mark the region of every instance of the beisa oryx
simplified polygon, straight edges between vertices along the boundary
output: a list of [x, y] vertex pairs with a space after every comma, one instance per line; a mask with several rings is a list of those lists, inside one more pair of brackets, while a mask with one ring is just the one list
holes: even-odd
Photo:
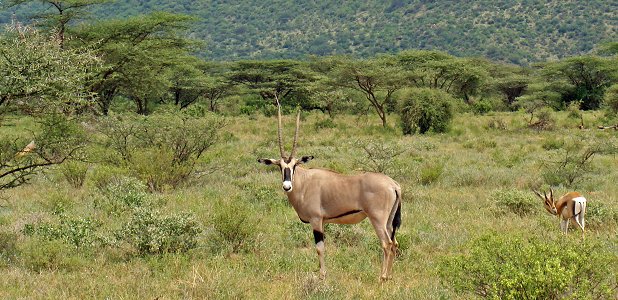
[[321, 278], [326, 274], [325, 262], [324, 223], [349, 224], [356, 224], [368, 217], [381, 243], [383, 251], [383, 256], [380, 280], [385, 280], [390, 277], [393, 261], [398, 245], [394, 235], [401, 223], [401, 189], [398, 183], [386, 175], [377, 173], [366, 173], [352, 176], [348, 176], [324, 169], [306, 169], [301, 166], [311, 160], [313, 156], [296, 157], [296, 150], [300, 121], [300, 110], [297, 115], [295, 134], [291, 153], [288, 157], [284, 152], [282, 137], [281, 114], [281, 108], [278, 101], [278, 139], [280, 154], [280, 159], [257, 159], [261, 163], [268, 165], [275, 165], [280, 168], [282, 176], [282, 187], [301, 221], [312, 226], [319, 262]]

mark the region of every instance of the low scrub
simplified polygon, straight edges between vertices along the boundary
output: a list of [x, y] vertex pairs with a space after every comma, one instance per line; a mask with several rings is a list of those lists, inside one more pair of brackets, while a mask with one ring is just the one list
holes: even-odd
[[484, 298], [497, 299], [615, 299], [618, 295], [618, 285], [615, 267], [618, 263], [618, 258], [599, 244], [588, 240], [584, 243], [566, 239], [561, 236], [559, 240], [545, 240], [534, 237], [530, 238], [494, 233], [478, 238], [466, 246], [466, 253], [447, 257], [440, 262], [440, 276], [445, 284], [461, 293], [473, 293]]
[[503, 213], [510, 212], [522, 216], [531, 214], [540, 208], [540, 201], [536, 201], [536, 197], [529, 192], [513, 189], [502, 189], [494, 192], [491, 197], [494, 202], [495, 207], [497, 211]]
[[148, 208], [139, 208], [134, 210], [133, 214], [129, 221], [119, 230], [115, 234], [116, 238], [120, 244], [124, 243], [130, 246], [140, 255], [172, 253], [182, 253], [197, 247], [197, 237], [201, 230], [194, 217], [188, 214], [181, 214], [163, 215], [158, 211]]

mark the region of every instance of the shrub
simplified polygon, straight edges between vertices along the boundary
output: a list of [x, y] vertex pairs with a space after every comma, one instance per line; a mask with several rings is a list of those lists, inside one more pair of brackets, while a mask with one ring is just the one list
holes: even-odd
[[540, 207], [540, 202], [536, 200], [535, 196], [528, 192], [512, 189], [505, 189], [501, 190], [498, 190], [493, 193], [491, 197], [494, 202], [496, 209], [500, 212], [509, 212], [509, 211], [518, 215], [527, 215], [532, 213]]
[[400, 110], [401, 120], [401, 124], [404, 134], [412, 134], [418, 132], [423, 134], [429, 131], [438, 132], [447, 132], [453, 117], [453, 106], [454, 98], [449, 94], [440, 90], [425, 88], [419, 89], [411, 89], [404, 93], [402, 106]]
[[105, 136], [104, 145], [117, 153], [121, 160], [121, 164], [125, 165], [136, 175], [145, 181], [150, 189], [154, 191], [160, 191], [168, 187], [175, 188], [186, 181], [198, 172], [197, 168], [199, 158], [220, 139], [220, 130], [225, 124], [224, 120], [211, 115], [206, 117], [193, 117], [189, 115], [180, 113], [162, 113], [139, 119], [123, 118], [112, 119], [102, 122], [99, 131]]
[[537, 121], [535, 122], [530, 122], [529, 127], [538, 130], [552, 130], [554, 129], [556, 124], [556, 120], [554, 116], [553, 115], [553, 110], [550, 108], [546, 107], [544, 108], [539, 110], [537, 114]]
[[130, 208], [134, 208], [141, 207], [147, 204], [148, 196], [145, 184], [138, 179], [131, 177], [119, 176], [117, 177], [113, 177], [107, 180], [107, 184], [99, 189], [103, 197], [101, 198], [97, 198], [95, 202], [95, 207], [100, 208], [113, 215], [118, 215]]
[[444, 166], [445, 166], [444, 162], [439, 162], [437, 163], [430, 163], [426, 164], [421, 167], [419, 177], [420, 175], [420, 183], [424, 185], [428, 185], [436, 181], [440, 178], [444, 171]]
[[316, 131], [317, 130], [325, 128], [335, 128], [336, 126], [332, 118], [325, 118], [325, 119], [317, 121], [314, 126], [315, 126]]
[[618, 84], [614, 84], [607, 89], [605, 93], [604, 100], [604, 105], [612, 115], [618, 115]]
[[24, 224], [23, 233], [28, 236], [37, 236], [49, 241], [58, 240], [70, 245], [76, 248], [93, 247], [100, 241], [96, 233], [97, 228], [102, 224], [89, 218], [80, 218], [82, 217], [72, 218], [61, 215], [59, 222], [47, 222], [35, 224]]
[[543, 162], [543, 170], [541, 175], [548, 185], [559, 185], [563, 184], [567, 186], [573, 186], [583, 178], [594, 171], [594, 167], [592, 163], [595, 156], [599, 154], [610, 153], [615, 153], [616, 147], [607, 141], [597, 142], [590, 142], [583, 140], [576, 140], [566, 144], [562, 150], [554, 156], [557, 160], [548, 159]]
[[355, 158], [356, 163], [365, 171], [381, 173], [384, 173], [388, 175], [395, 176], [400, 174], [395, 174], [398, 170], [395, 164], [397, 157], [404, 153], [404, 149], [397, 144], [384, 141], [363, 141], [357, 140], [355, 146], [364, 150], [364, 155]]
[[610, 226], [618, 223], [618, 210], [617, 210], [603, 202], [597, 201], [587, 201], [585, 220], [586, 224], [586, 228], [601, 228], [606, 226]]
[[115, 234], [118, 241], [126, 243], [141, 255], [185, 252], [197, 246], [197, 236], [201, 231], [193, 216], [186, 214], [175, 214], [167, 216], [161, 215], [158, 211], [148, 208], [138, 208], [133, 211], [133, 214], [128, 222], [119, 230]]
[[217, 252], [236, 253], [246, 252], [254, 249], [258, 230], [257, 221], [252, 216], [249, 209], [237, 200], [230, 203], [219, 203], [216, 207], [210, 223], [213, 231], [213, 236], [211, 239], [213, 250]]
[[483, 115], [489, 112], [493, 109], [493, 106], [491, 102], [487, 100], [480, 100], [475, 102], [474, 102], [471, 107], [473, 112], [476, 114]]
[[60, 170], [62, 174], [68, 183], [75, 188], [79, 188], [82, 187], [85, 181], [87, 170], [88, 172], [88, 165], [85, 163], [77, 161], [70, 161], [61, 165]]
[[59, 240], [53, 240], [39, 239], [35, 238], [29, 240], [24, 243], [20, 244], [20, 260], [24, 267], [36, 272], [46, 271], [67, 270], [74, 270], [82, 267], [84, 263], [73, 251], [68, 245]]
[[483, 298], [502, 299], [610, 299], [618, 297], [618, 285], [614, 267], [618, 262], [615, 254], [603, 249], [600, 244], [589, 241], [585, 243], [575, 242], [561, 236], [557, 241], [534, 238], [524, 238], [516, 236], [495, 233], [486, 235], [471, 242], [466, 248], [466, 253], [447, 257], [441, 261], [439, 272], [442, 280], [457, 291], [475, 293]]

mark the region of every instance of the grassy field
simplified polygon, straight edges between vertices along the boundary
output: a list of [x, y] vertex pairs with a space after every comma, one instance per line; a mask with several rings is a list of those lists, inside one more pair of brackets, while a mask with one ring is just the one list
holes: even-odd
[[[310, 226], [300, 222], [281, 189], [279, 169], [258, 164], [256, 158], [277, 156], [276, 119], [262, 116], [228, 118], [225, 142], [217, 144], [199, 159], [210, 169], [186, 185], [155, 194], [131, 190], [143, 206], [153, 207], [162, 216], [180, 216], [184, 213], [200, 229], [193, 248], [177, 253], [145, 254], [114, 240], [131, 219], [130, 209], [112, 207], [110, 198], [125, 196], [123, 189], [105, 196], [97, 186], [101, 171], [114, 172], [102, 162], [89, 163], [84, 186], [77, 188], [68, 184], [59, 166], [42, 174], [30, 184], [4, 191], [0, 201], [0, 298], [57, 299], [178, 299], [227, 298], [260, 299], [359, 299], [470, 299], [478, 296], [471, 292], [456, 292], [439, 273], [440, 265], [451, 256], [466, 253], [470, 242], [488, 233], [506, 236], [535, 237], [549, 242], [565, 239], [574, 244], [584, 243], [574, 225], [567, 237], [560, 236], [558, 219], [546, 213], [540, 200], [534, 197], [530, 188], [548, 189], [550, 180], [557, 195], [575, 189], [586, 196], [591, 207], [585, 243], [600, 243], [611, 255], [618, 256], [618, 157], [612, 152], [599, 152], [585, 169], [577, 171], [572, 187], [558, 184], [563, 176], [554, 172], [560, 162], [592, 145], [618, 146], [618, 132], [594, 129], [601, 117], [601, 112], [590, 112], [583, 116], [590, 129], [577, 130], [578, 120], [569, 119], [566, 113], [556, 114], [556, 129], [549, 131], [536, 131], [527, 127], [527, 115], [519, 113], [498, 113], [482, 116], [459, 114], [448, 134], [402, 136], [399, 129], [384, 129], [374, 117], [338, 116], [332, 124], [322, 114], [306, 114], [302, 122], [298, 154], [316, 156], [307, 167], [322, 167], [349, 174], [380, 169], [399, 182], [403, 189], [403, 224], [398, 236], [401, 252], [394, 264], [393, 279], [383, 284], [378, 283], [381, 254], [379, 243], [368, 221], [353, 226], [331, 225], [326, 226], [327, 278], [321, 281], [317, 276], [318, 262]], [[284, 118], [286, 142], [291, 143], [294, 121], [290, 115]], [[514, 209], [504, 199], [522, 202]]]

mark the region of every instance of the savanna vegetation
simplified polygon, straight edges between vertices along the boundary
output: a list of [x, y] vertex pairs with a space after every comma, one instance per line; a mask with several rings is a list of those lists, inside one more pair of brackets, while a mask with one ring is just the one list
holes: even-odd
[[[394, 53], [409, 49], [441, 50], [459, 56], [485, 57], [497, 61], [526, 65], [536, 62], [586, 54], [596, 50], [599, 44], [615, 40], [618, 36], [615, 12], [618, 8], [615, 2], [598, 0], [590, 1], [527, 0], [507, 1], [425, 1], [421, 0], [405, 1], [400, 0], [382, 1], [292, 1], [288, 0], [268, 1], [245, 0], [239, 1], [193, 1], [147, 0], [105, 1], [86, 1], [104, 4], [89, 7], [93, 19], [128, 17], [159, 11], [187, 14], [196, 17], [196, 22], [189, 27], [190, 35], [208, 44], [200, 52], [205, 58], [217, 60], [301, 58], [310, 55], [331, 55], [352, 54], [364, 57], [371, 57], [381, 53]], [[0, 13], [0, 23], [9, 23], [13, 12], [21, 20], [31, 15], [57, 11], [48, 1], [9, 0], [29, 3]]]
[[[0, 33], [0, 271], [0, 298], [286, 298], [523, 299], [615, 299], [618, 295], [618, 140], [618, 53], [616, 43], [601, 44], [597, 55], [573, 56], [525, 67], [425, 50], [408, 50], [362, 58], [351, 56], [318, 56], [308, 59], [208, 61], [195, 55], [202, 45], [185, 34], [194, 18], [162, 12], [128, 18], [94, 21], [86, 18], [102, 1], [15, 1], [13, 5], [55, 4], [56, 12], [42, 15], [36, 26], [14, 22]], [[402, 226], [398, 234], [399, 248], [392, 281], [377, 282], [382, 250], [368, 221], [355, 226], [331, 225], [326, 227], [328, 277], [322, 280], [316, 272], [318, 263], [309, 225], [301, 223], [281, 190], [279, 170], [257, 164], [257, 157], [276, 157], [277, 151], [276, 101], [284, 107], [284, 135], [292, 136], [295, 110], [303, 111], [298, 154], [316, 156], [307, 167], [322, 167], [346, 174], [369, 171], [386, 173], [403, 186]], [[557, 219], [546, 213], [531, 189], [551, 188], [558, 194], [577, 189], [588, 199], [586, 240], [577, 232], [561, 235]]]

